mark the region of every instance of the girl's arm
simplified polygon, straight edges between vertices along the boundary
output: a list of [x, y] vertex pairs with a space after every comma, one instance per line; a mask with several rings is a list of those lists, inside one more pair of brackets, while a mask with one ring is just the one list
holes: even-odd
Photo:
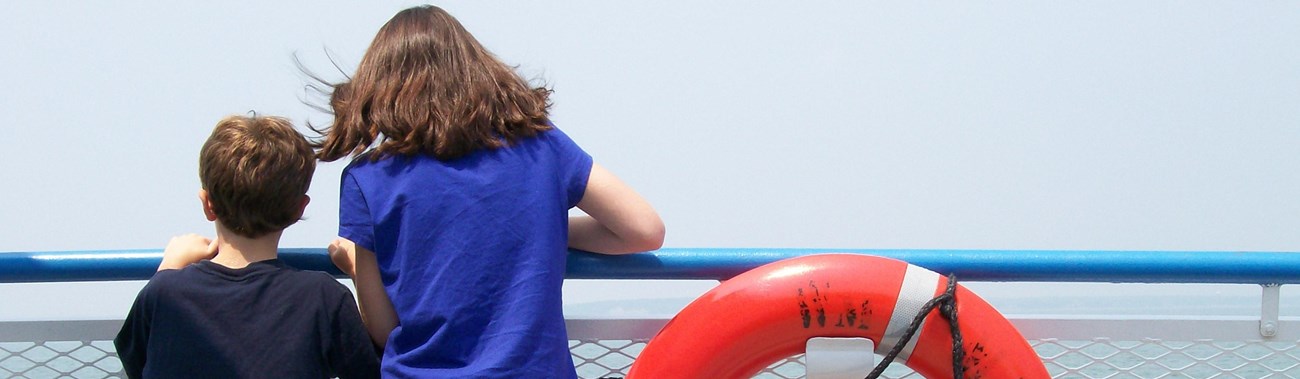
[[598, 164], [593, 164], [585, 191], [581, 201], [576, 206], [588, 215], [569, 217], [569, 247], [581, 250], [606, 254], [623, 254], [654, 250], [662, 247], [665, 231], [664, 224], [652, 206], [632, 189], [607, 170]]
[[398, 325], [398, 317], [384, 289], [374, 252], [356, 245], [352, 241], [342, 238], [336, 238], [328, 247], [330, 258], [340, 270], [352, 278], [357, 294], [359, 310], [366, 328], [378, 351], [382, 351], [392, 330]]

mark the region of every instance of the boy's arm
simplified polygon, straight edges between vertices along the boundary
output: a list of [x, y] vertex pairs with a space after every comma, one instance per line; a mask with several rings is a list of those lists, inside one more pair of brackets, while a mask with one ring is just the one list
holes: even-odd
[[632, 189], [603, 167], [593, 163], [582, 199], [576, 206], [588, 215], [569, 217], [569, 247], [592, 252], [607, 254], [623, 254], [654, 250], [662, 246], [665, 232], [664, 224], [652, 206]]
[[196, 234], [187, 234], [173, 237], [169, 242], [164, 251], [162, 260], [157, 270], [179, 269], [202, 260], [212, 258], [217, 254], [218, 239], [210, 239]]
[[379, 357], [376, 353], [373, 343], [358, 311], [359, 307], [353, 298], [352, 293], [344, 290], [333, 313], [333, 330], [326, 334], [333, 338], [327, 350], [327, 359], [332, 375], [341, 379], [360, 379], [379, 378]]
[[364, 247], [356, 246], [352, 241], [342, 238], [336, 238], [327, 249], [332, 260], [339, 269], [352, 278], [357, 292], [358, 305], [363, 322], [377, 350], [382, 351], [392, 330], [398, 325], [398, 318], [384, 288], [374, 253]]
[[113, 341], [116, 350], [126, 376], [131, 379], [138, 379], [142, 377], [142, 373], [145, 365], [150, 326], [148, 316], [151, 313], [145, 301], [147, 286], [137, 297], [131, 308], [119, 332]]

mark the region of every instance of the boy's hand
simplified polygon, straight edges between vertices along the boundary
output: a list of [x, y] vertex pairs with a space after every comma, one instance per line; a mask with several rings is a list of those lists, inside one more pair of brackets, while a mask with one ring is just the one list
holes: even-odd
[[356, 250], [355, 245], [352, 241], [340, 237], [333, 240], [327, 248], [331, 260], [342, 272], [350, 277], [355, 278], [356, 258]]
[[218, 240], [212, 240], [196, 234], [187, 234], [171, 238], [163, 254], [163, 258], [158, 270], [179, 269], [201, 260], [213, 258], [217, 254]]

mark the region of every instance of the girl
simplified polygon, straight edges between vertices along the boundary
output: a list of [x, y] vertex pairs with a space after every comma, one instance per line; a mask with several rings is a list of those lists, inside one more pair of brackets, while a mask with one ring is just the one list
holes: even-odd
[[[644, 199], [593, 160], [548, 120], [549, 89], [535, 88], [482, 47], [451, 14], [431, 5], [402, 10], [380, 29], [350, 81], [335, 85], [330, 102], [335, 118], [316, 143], [320, 160], [329, 161], [356, 156], [342, 174], [339, 239], [329, 246], [332, 259], [354, 279], [364, 320], [375, 343], [383, 349], [382, 370], [386, 377], [576, 378], [567, 342], [560, 300], [567, 247], [608, 254], [619, 254], [658, 249], [665, 233], [659, 216]], [[568, 210], [575, 205], [590, 216], [568, 217]]]

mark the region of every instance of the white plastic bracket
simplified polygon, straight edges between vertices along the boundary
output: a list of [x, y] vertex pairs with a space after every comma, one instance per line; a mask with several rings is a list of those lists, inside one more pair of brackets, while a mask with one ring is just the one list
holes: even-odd
[[1279, 324], [1279, 312], [1280, 284], [1262, 284], [1262, 297], [1260, 327], [1260, 335], [1266, 338], [1270, 338], [1277, 335]]
[[875, 344], [871, 339], [851, 337], [847, 338], [815, 337], [808, 340], [806, 344], [805, 357], [807, 379], [860, 379], [869, 374], [875, 365]]

